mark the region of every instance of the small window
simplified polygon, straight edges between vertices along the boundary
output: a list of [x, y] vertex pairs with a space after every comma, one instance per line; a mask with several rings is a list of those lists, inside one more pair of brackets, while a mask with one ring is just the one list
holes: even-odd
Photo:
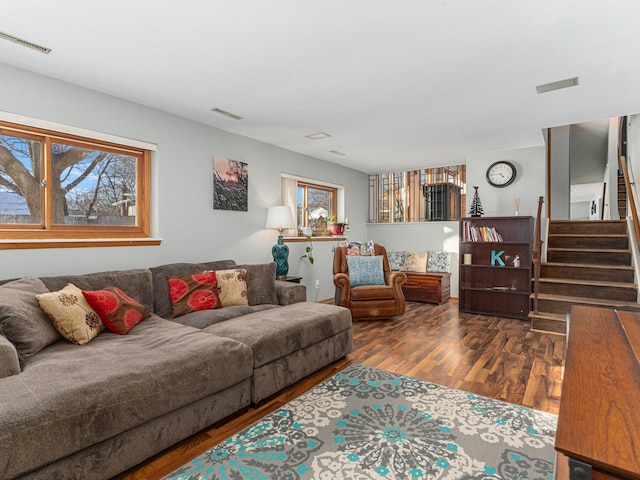
[[387, 223], [441, 221], [457, 220], [464, 215], [466, 204], [466, 165], [461, 165], [408, 171], [384, 173], [369, 176], [369, 223]]
[[313, 234], [319, 236], [324, 235], [328, 235], [328, 223], [336, 219], [336, 213], [337, 209], [336, 204], [337, 199], [336, 190], [337, 189], [310, 184], [299, 183], [298, 186], [297, 223], [299, 227], [310, 227]]
[[343, 187], [329, 184], [323, 184], [319, 182], [282, 175], [282, 184], [283, 204], [291, 207], [296, 213], [295, 223], [297, 228], [288, 235], [317, 236], [330, 236], [330, 223], [344, 220], [339, 211], [340, 196], [343, 204]]
[[150, 151], [48, 131], [4, 123], [0, 123], [0, 239], [32, 239], [36, 240], [148, 238], [150, 234], [149, 221]]

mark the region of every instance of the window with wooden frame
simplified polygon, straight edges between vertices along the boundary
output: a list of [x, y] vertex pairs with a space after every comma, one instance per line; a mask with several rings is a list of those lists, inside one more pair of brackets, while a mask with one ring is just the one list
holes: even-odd
[[295, 229], [288, 229], [287, 236], [330, 236], [330, 228], [329, 224], [333, 222], [344, 221], [344, 187], [342, 186], [295, 176], [283, 173], [281, 178], [282, 182], [282, 192], [283, 204], [291, 207], [294, 217]]
[[298, 182], [298, 190], [297, 223], [299, 227], [311, 227], [313, 234], [318, 236], [329, 235], [328, 228], [328, 223], [336, 221], [337, 203], [337, 189], [308, 183]]
[[150, 151], [100, 140], [0, 121], [0, 248], [28, 248], [118, 245], [149, 244], [150, 230]]

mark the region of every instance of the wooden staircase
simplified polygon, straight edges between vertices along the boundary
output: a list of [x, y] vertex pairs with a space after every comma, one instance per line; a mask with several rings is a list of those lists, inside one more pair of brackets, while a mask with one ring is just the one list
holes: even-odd
[[532, 322], [532, 330], [536, 330], [559, 333], [566, 333], [566, 320], [573, 304], [612, 307], [639, 307], [637, 300], [637, 291], [626, 220], [598, 221], [565, 221], [551, 220], [549, 224], [549, 233], [547, 243], [547, 262], [541, 263], [538, 302], [538, 312], [530, 312], [529, 317]]

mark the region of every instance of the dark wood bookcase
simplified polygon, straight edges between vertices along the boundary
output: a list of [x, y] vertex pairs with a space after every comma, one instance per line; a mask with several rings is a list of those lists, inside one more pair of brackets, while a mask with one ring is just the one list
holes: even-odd
[[[532, 270], [533, 217], [522, 216], [512, 217], [468, 217], [460, 220], [459, 277], [459, 311], [500, 316], [527, 320], [530, 309], [530, 301]], [[520, 266], [514, 266], [514, 258], [519, 256]], [[470, 263], [465, 265], [465, 255], [471, 255]]]

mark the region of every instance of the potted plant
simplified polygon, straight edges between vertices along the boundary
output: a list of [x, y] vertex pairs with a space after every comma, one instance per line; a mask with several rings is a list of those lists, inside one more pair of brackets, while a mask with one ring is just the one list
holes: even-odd
[[311, 237], [307, 237], [309, 241], [309, 245], [306, 246], [305, 251], [306, 253], [300, 257], [300, 259], [304, 259], [306, 258], [310, 263], [312, 265], [314, 264], [313, 249], [313, 245]]
[[339, 222], [334, 222], [334, 217], [332, 216], [328, 218], [327, 222], [329, 226], [329, 230], [330, 234], [335, 236], [344, 235], [345, 223]]

